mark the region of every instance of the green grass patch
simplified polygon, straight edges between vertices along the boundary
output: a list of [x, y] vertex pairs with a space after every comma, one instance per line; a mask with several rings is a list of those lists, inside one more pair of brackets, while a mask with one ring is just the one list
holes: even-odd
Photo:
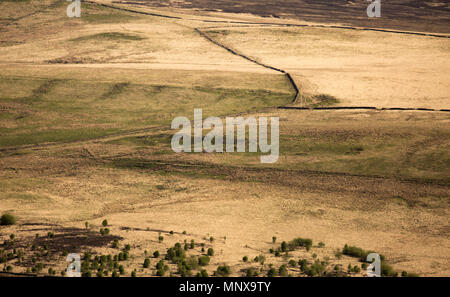
[[83, 36], [71, 39], [69, 41], [75, 42], [92, 41], [137, 41], [146, 39], [137, 35], [130, 34], [118, 32], [106, 32], [104, 33], [100, 33], [91, 35]]

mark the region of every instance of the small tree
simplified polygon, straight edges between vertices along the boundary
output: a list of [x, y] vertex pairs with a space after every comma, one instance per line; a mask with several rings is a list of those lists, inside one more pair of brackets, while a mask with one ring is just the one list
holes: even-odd
[[149, 258], [146, 258], [144, 261], [143, 267], [145, 268], [149, 268], [150, 264], [150, 262]]
[[16, 219], [13, 215], [5, 213], [0, 218], [0, 225], [14, 225], [16, 223]]
[[154, 258], [158, 258], [160, 255], [159, 251], [155, 251], [153, 254]]
[[207, 253], [208, 256], [213, 256], [214, 254], [214, 249], [212, 248], [208, 248]]
[[248, 257], [246, 256], [243, 257], [243, 262], [247, 262], [248, 261]]
[[279, 269], [279, 272], [278, 272], [280, 276], [285, 277], [289, 274], [288, 273], [286, 265], [281, 265]]
[[208, 265], [210, 261], [210, 257], [208, 256], [200, 256], [198, 259], [198, 264], [201, 266], [206, 266]]
[[275, 243], [277, 239], [277, 237], [273, 236], [272, 239], [272, 243]]
[[102, 224], [104, 227], [108, 226], [108, 222], [105, 218], [105, 220], [103, 220]]
[[269, 269], [269, 270], [267, 274], [268, 277], [275, 277], [277, 274], [276, 270], [273, 268]]

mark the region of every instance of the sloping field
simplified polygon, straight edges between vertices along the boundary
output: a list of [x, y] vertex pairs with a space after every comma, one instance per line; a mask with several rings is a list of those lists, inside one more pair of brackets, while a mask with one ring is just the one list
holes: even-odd
[[[7, 273], [24, 273], [28, 275], [65, 275], [67, 253], [84, 254], [83, 276], [212, 276], [366, 276], [364, 257], [369, 250], [384, 254], [383, 275], [449, 276], [450, 120], [449, 112], [433, 111], [331, 110], [284, 110], [277, 107], [291, 104], [298, 86], [297, 107], [327, 107], [352, 106], [449, 108], [448, 38], [333, 28], [264, 26], [269, 21], [300, 23], [299, 18], [329, 24], [360, 14], [363, 3], [349, 1], [325, 7], [324, 1], [257, 1], [144, 1], [122, 2], [94, 1], [113, 4], [114, 8], [83, 2], [81, 19], [68, 19], [65, 15], [66, 1], [1, 1], [0, 64], [0, 214], [9, 213], [18, 218], [15, 225], [0, 227], [0, 262]], [[202, 108], [205, 116], [276, 116], [280, 118], [280, 158], [276, 164], [260, 164], [260, 153], [174, 153], [170, 146], [173, 133], [169, 125], [175, 116], [193, 117], [193, 108]], [[390, 1], [385, 12], [393, 18], [376, 21], [380, 27], [431, 32], [445, 32], [447, 7], [436, 1]], [[423, 12], [435, 12], [435, 23], [428, 28], [429, 14], [418, 14], [414, 7], [425, 5]], [[364, 25], [363, 15], [348, 22]], [[239, 20], [256, 24], [222, 23]], [[418, 22], [405, 21], [416, 14]], [[394, 9], [399, 3], [404, 12]]]
[[450, 85], [448, 74], [450, 67], [450, 39], [419, 36], [408, 36], [391, 33], [369, 32], [361, 32], [341, 29], [321, 28], [293, 28], [239, 27], [237, 28], [215, 28], [208, 31], [213, 37], [233, 48], [238, 48], [241, 52], [259, 58], [261, 62], [276, 65], [292, 74], [306, 98], [297, 102], [304, 105], [321, 102], [310, 101], [312, 96], [322, 94], [331, 95], [339, 100], [338, 106], [412, 107], [423, 108], [449, 108], [448, 92]]

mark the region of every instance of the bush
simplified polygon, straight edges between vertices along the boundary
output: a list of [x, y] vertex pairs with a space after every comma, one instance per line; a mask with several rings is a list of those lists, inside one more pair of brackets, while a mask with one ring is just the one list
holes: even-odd
[[164, 262], [165, 261], [161, 260], [156, 264], [156, 269], [159, 270], [160, 269], [164, 269]]
[[108, 222], [105, 218], [105, 220], [103, 220], [102, 224], [104, 227], [108, 226]]
[[145, 268], [149, 268], [150, 264], [150, 259], [148, 258], [147, 257], [144, 261], [143, 267]]
[[212, 248], [208, 248], [207, 253], [208, 256], [213, 256], [214, 254], [214, 249]]
[[308, 252], [312, 246], [313, 243], [311, 239], [297, 238], [288, 243], [288, 246], [289, 250], [293, 250], [297, 247], [305, 247]]
[[272, 239], [272, 243], [275, 243], [277, 238], [278, 237], [273, 236]]
[[288, 276], [288, 273], [286, 265], [281, 265], [278, 272], [280, 276], [284, 277]]
[[275, 277], [277, 275], [277, 271], [273, 268], [272, 268], [268, 270], [267, 276], [270, 277]]
[[5, 213], [0, 218], [0, 225], [14, 225], [16, 223], [16, 219], [13, 215]]
[[287, 243], [284, 241], [281, 243], [281, 250], [282, 252], [286, 252], [288, 249]]
[[295, 260], [291, 259], [289, 262], [289, 265], [292, 267], [296, 267], [297, 264]]
[[318, 276], [322, 275], [325, 271], [325, 266], [317, 260], [314, 264], [312, 264], [310, 268], [305, 271], [307, 275], [312, 277], [317, 276]]
[[217, 277], [218, 276], [225, 277], [229, 276], [230, 272], [231, 272], [230, 267], [225, 264], [222, 266], [218, 266], [218, 267], [215, 273]]
[[208, 277], [208, 274], [206, 270], [200, 270], [202, 271], [198, 272], [197, 277]]
[[381, 276], [392, 277], [398, 276], [397, 275], [398, 273], [394, 271], [392, 267], [389, 265], [383, 262], [381, 262]]
[[249, 277], [254, 277], [258, 276], [258, 274], [257, 270], [253, 268], [250, 268], [246, 270], [246, 276]]
[[195, 244], [194, 240], [191, 240], [190, 245], [190, 249], [194, 249], [195, 248]]
[[[365, 262], [367, 260], [367, 256], [372, 253], [375, 253], [372, 251], [366, 251], [358, 247], [354, 246], [348, 246], [346, 243], [342, 251], [343, 254], [346, 255], [353, 257], [359, 258], [361, 262]], [[385, 257], [383, 255], [379, 254], [381, 261], [385, 261]]]
[[198, 259], [198, 264], [202, 266], [204, 266], [208, 265], [210, 261], [210, 257], [208, 256], [200, 256]]
[[361, 271], [360, 267], [356, 266], [354, 266], [352, 270], [352, 272], [356, 273], [360, 273]]
[[155, 251], [153, 254], [154, 258], [158, 258], [160, 255], [159, 251]]
[[247, 262], [248, 261], [248, 257], [246, 256], [243, 257], [243, 262]]
[[318, 245], [320, 247], [318, 248], [322, 248], [325, 247], [325, 243], [321, 242], [320, 241]]
[[160, 235], [158, 238], [158, 241], [161, 242], [164, 240], [164, 237]]
[[158, 269], [156, 274], [157, 276], [162, 277], [164, 276], [166, 271], [165, 272], [164, 268], [160, 268], [162, 269]]
[[301, 271], [305, 271], [307, 267], [307, 261], [306, 259], [302, 259], [298, 261], [298, 265], [299, 265]]

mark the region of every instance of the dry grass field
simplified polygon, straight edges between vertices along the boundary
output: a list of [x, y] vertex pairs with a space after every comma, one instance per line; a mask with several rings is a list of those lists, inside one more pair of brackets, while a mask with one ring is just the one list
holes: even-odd
[[[67, 266], [67, 253], [91, 254], [83, 262], [83, 275], [189, 276], [194, 275], [267, 276], [366, 276], [364, 257], [370, 250], [384, 255], [383, 275], [450, 276], [450, 125], [449, 107], [450, 39], [438, 37], [315, 26], [338, 24], [448, 34], [448, 7], [437, 1], [428, 1], [427, 8], [441, 17], [431, 25], [423, 14], [414, 25], [404, 20], [417, 12], [408, 5], [404, 15], [396, 17], [389, 5], [385, 11], [392, 16], [375, 27], [362, 16], [346, 24], [345, 13], [326, 19], [319, 11], [326, 1], [297, 1], [310, 8], [307, 18], [296, 8], [287, 13], [285, 0], [277, 7], [268, 5], [263, 12], [250, 0], [238, 9], [226, 1], [118, 1], [83, 2], [81, 19], [66, 17], [66, 0], [0, 1], [0, 214], [9, 213], [18, 219], [15, 225], [0, 226], [0, 277], [22, 273], [30, 275], [62, 274]], [[171, 148], [171, 121], [179, 115], [193, 119], [193, 108], [201, 108], [206, 116], [276, 116], [280, 118], [280, 158], [275, 164], [260, 164], [260, 153], [174, 153]], [[279, 109], [283, 107], [376, 107], [368, 110]], [[257, 63], [289, 71], [300, 91], [295, 102], [296, 90], [284, 74]], [[353, 9], [335, 8], [355, 16], [361, 5], [346, 1]], [[381, 110], [394, 107], [435, 110]], [[282, 22], [307, 26], [284, 26]]]

